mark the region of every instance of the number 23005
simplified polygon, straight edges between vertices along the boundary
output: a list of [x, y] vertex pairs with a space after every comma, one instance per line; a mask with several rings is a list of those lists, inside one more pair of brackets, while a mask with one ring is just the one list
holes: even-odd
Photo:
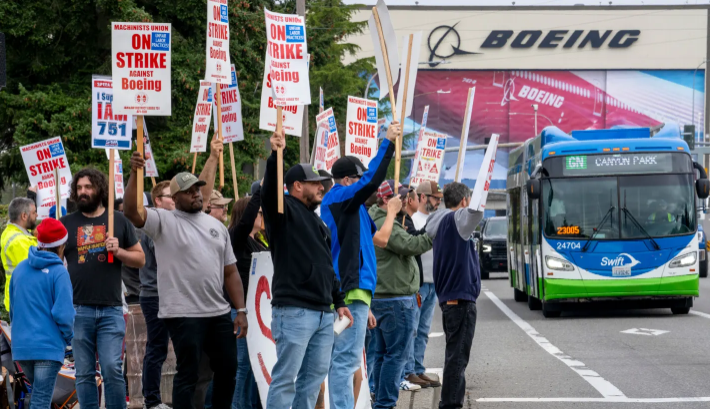
[[579, 226], [563, 226], [557, 228], [557, 235], [575, 235], [580, 234], [580, 230]]

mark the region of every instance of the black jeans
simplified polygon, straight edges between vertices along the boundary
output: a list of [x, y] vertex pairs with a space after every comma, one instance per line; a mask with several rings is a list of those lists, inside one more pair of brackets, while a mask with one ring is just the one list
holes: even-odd
[[162, 320], [158, 318], [159, 304], [159, 297], [141, 297], [140, 300], [141, 309], [145, 319], [147, 331], [147, 338], [145, 354], [143, 363], [142, 382], [142, 391], [146, 408], [151, 408], [162, 403], [160, 389], [162, 373], [162, 368], [168, 354], [169, 340], [169, 336], [167, 328]]
[[204, 350], [210, 360], [210, 367], [214, 373], [212, 402], [215, 409], [230, 409], [235, 386], [235, 377], [237, 365], [236, 342], [233, 323], [230, 318], [230, 313], [219, 316], [198, 318], [176, 318], [164, 319], [170, 335], [176, 355], [177, 365], [177, 371], [173, 383], [173, 409], [191, 409], [196, 386], [201, 358]]
[[442, 304], [441, 308], [443, 313], [443, 327], [446, 337], [445, 363], [444, 367], [440, 402], [439, 409], [458, 409], [463, 407], [466, 386], [465, 379], [465, 373], [469, 358], [475, 331], [477, 312], [475, 302], [460, 301], [457, 305]]

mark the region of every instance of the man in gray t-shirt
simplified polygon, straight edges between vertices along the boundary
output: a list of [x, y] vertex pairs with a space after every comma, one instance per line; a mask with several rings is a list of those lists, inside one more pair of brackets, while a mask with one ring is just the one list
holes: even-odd
[[[131, 174], [126, 187], [124, 206], [125, 216], [153, 240], [157, 267], [159, 303], [159, 316], [166, 324], [176, 353], [177, 371], [173, 383], [173, 409], [191, 409], [200, 359], [203, 351], [209, 356], [214, 377], [212, 405], [219, 408], [230, 408], [235, 385], [236, 361], [236, 334], [239, 328], [239, 337], [245, 337], [247, 330], [246, 311], [242, 284], [236, 268], [236, 261], [226, 227], [218, 221], [203, 212], [203, 193], [212, 187], [188, 172], [178, 173], [170, 182], [170, 193], [175, 203], [175, 211], [138, 208], [136, 198], [137, 182], [136, 169], [143, 168], [145, 161], [137, 151], [131, 158]], [[219, 153], [214, 147], [200, 178], [214, 182], [214, 170]], [[235, 301], [238, 313], [233, 325], [230, 318], [230, 307], [222, 293], [223, 284], [227, 289], [230, 298]]]

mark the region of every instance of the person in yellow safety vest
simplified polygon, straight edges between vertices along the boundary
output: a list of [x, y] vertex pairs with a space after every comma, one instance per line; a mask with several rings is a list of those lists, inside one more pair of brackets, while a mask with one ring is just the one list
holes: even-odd
[[656, 211], [649, 216], [648, 220], [652, 222], [669, 222], [669, 223], [674, 221], [674, 219], [670, 212], [667, 211], [668, 207], [666, 202], [663, 200], [659, 200], [656, 204]]
[[19, 263], [26, 259], [28, 255], [30, 247], [37, 246], [37, 239], [29, 231], [34, 229], [36, 223], [37, 215], [36, 205], [33, 200], [26, 198], [16, 198], [11, 201], [8, 210], [9, 222], [2, 234], [0, 238], [0, 254], [5, 274], [4, 304], [6, 311], [10, 311], [10, 296], [9, 292], [12, 273]]

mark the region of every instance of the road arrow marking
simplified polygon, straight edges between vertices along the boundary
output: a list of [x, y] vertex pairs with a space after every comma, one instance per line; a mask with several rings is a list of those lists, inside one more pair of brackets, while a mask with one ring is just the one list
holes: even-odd
[[639, 335], [650, 336], [658, 336], [669, 332], [670, 331], [642, 328], [633, 328], [626, 330], [620, 332], [622, 333]]

